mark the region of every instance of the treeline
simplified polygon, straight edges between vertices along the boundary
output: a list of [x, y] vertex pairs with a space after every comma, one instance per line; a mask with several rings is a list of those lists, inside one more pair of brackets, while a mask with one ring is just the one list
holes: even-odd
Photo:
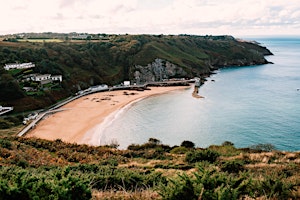
[[241, 199], [245, 198], [264, 199], [296, 199], [300, 197], [299, 189], [300, 183], [299, 164], [295, 161], [300, 158], [300, 154], [274, 151], [265, 152], [259, 149], [237, 149], [231, 142], [225, 142], [221, 145], [213, 145], [207, 148], [196, 148], [193, 142], [187, 141], [182, 142], [180, 146], [169, 147], [153, 137], [143, 145], [130, 145], [127, 150], [119, 150], [109, 147], [95, 147], [65, 143], [60, 140], [52, 141], [31, 138], [3, 137], [0, 140], [0, 199], [116, 199]]

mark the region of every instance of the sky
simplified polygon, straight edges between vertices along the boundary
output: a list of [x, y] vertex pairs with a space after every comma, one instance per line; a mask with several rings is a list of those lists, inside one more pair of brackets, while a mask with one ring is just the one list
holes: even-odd
[[231, 35], [235, 36], [260, 35], [295, 35], [300, 36], [300, 0], [104, 0], [0, 0], [1, 5], [0, 10], [0, 35], [27, 32], [53, 32], [66, 33], [73, 32], [86, 33], [129, 34], [183, 34], [206, 35]]

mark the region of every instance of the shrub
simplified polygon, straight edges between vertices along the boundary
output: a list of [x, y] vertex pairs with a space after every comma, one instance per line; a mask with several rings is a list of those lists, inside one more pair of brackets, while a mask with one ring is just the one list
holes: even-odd
[[22, 159], [23, 160], [19, 160], [17, 163], [17, 166], [24, 168], [28, 167], [29, 165], [27, 161]]
[[157, 145], [161, 144], [161, 141], [155, 138], [149, 138], [148, 143]]
[[11, 149], [12, 147], [12, 143], [8, 140], [4, 138], [2, 139], [0, 139], [0, 145], [2, 148]]
[[232, 145], [210, 145], [208, 149], [215, 151], [219, 153], [221, 154], [219, 155], [226, 156], [232, 156], [240, 154], [241, 151], [237, 149]]
[[159, 191], [158, 192], [163, 198], [164, 199], [173, 200], [190, 199], [188, 200], [198, 199], [197, 196], [197, 194], [195, 194], [195, 190], [193, 182], [193, 180], [185, 174], [181, 175], [178, 175], [178, 177], [174, 179], [171, 179], [169, 180], [167, 185], [160, 185]]
[[196, 145], [192, 142], [190, 141], [183, 141], [180, 146], [188, 148], [194, 148], [195, 146]]
[[158, 193], [163, 197], [161, 198], [170, 200], [189, 199], [191, 200], [196, 199], [210, 199], [214, 200], [221, 199], [240, 199], [244, 195], [251, 195], [251, 182], [245, 174], [240, 175], [236, 177], [230, 176], [226, 173], [218, 172], [213, 169], [208, 169], [208, 170], [201, 168], [199, 172], [195, 172], [192, 177], [184, 174], [177, 177], [169, 180], [167, 184], [161, 185], [158, 189]]
[[243, 164], [244, 164], [242, 161], [238, 160], [228, 160], [230, 161], [226, 161], [221, 164], [221, 170], [224, 171], [231, 173], [237, 173], [243, 170], [244, 169]]
[[184, 154], [189, 151], [189, 149], [183, 146], [179, 146], [181, 147], [176, 147], [171, 150], [170, 153], [175, 154]]
[[222, 146], [234, 146], [234, 143], [233, 143], [229, 141], [224, 141], [222, 144]]
[[24, 199], [22, 200], [37, 199], [91, 199], [91, 191], [89, 188], [89, 181], [81, 179], [77, 176], [73, 176], [64, 170], [50, 170], [49, 172], [43, 171], [39, 171], [34, 169], [8, 168], [1, 168], [0, 174], [1, 178], [0, 185], [0, 199]]
[[253, 145], [249, 147], [251, 149], [249, 150], [263, 151], [270, 152], [277, 149], [276, 148], [273, 144], [268, 144], [268, 143], [266, 144], [261, 144]]
[[268, 176], [263, 180], [258, 183], [257, 190], [256, 190], [259, 194], [260, 195], [265, 195], [268, 197], [266, 198], [277, 199], [288, 199], [293, 197], [292, 192], [297, 190], [297, 184], [296, 184], [289, 182], [284, 182], [283, 179], [285, 178], [281, 177], [274, 177]]
[[11, 127], [14, 126], [14, 123], [3, 119], [0, 119], [0, 129], [6, 129]]
[[217, 159], [219, 157], [219, 153], [215, 151], [208, 149], [204, 150], [200, 150], [190, 151], [186, 153], [186, 156], [185, 161], [189, 163], [194, 163], [202, 161], [207, 161], [211, 163], [214, 163]]

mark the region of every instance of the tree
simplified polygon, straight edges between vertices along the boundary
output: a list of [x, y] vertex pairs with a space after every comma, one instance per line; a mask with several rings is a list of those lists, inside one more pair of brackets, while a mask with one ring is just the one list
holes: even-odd
[[185, 140], [185, 141], [182, 142], [180, 146], [188, 148], [194, 148], [195, 146], [195, 144], [193, 142]]
[[234, 146], [234, 143], [233, 143], [229, 141], [224, 141], [222, 144], [222, 146]]
[[155, 138], [149, 138], [148, 143], [155, 144], [155, 145], [159, 145], [161, 142], [161, 141]]

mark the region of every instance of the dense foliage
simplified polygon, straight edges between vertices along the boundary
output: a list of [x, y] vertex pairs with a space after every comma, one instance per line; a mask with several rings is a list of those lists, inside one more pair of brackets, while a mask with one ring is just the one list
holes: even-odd
[[[150, 199], [241, 199], [247, 197], [269, 199], [296, 199], [300, 197], [299, 189], [300, 183], [299, 161], [300, 153], [278, 152], [261, 152], [261, 150], [245, 149], [236, 149], [233, 144], [229, 145], [215, 145], [205, 149], [180, 147], [185, 149], [186, 153], [182, 154], [181, 150], [178, 155], [175, 150], [178, 146], [171, 147], [162, 144], [159, 140], [151, 137], [147, 143], [140, 145], [131, 145], [131, 150], [120, 150], [104, 147], [96, 147], [65, 143], [60, 140], [52, 141], [30, 138], [0, 137], [0, 199], [92, 199]], [[193, 162], [189, 162], [192, 157]]]
[[[249, 65], [267, 63], [263, 56], [271, 53], [265, 48], [253, 43], [241, 42], [229, 36], [197, 36], [181, 35], [177, 36], [151, 35], [111, 35], [101, 39], [92, 41], [88, 40], [77, 42], [73, 42], [69, 40], [62, 42], [15, 42], [4, 41], [0, 42], [0, 66], [3, 66], [8, 63], [22, 62], [31, 62], [35, 63], [36, 67], [29, 70], [18, 70], [6, 71], [0, 67], [0, 103], [3, 105], [9, 104], [15, 107], [15, 111], [31, 110], [41, 108], [52, 104], [65, 97], [75, 93], [79, 90], [87, 88], [92, 85], [96, 85], [105, 83], [110, 85], [119, 83], [124, 80], [129, 80], [133, 79], [133, 74], [132, 67], [136, 65], [140, 65], [144, 66], [152, 62], [157, 58], [166, 60], [184, 69], [187, 73], [187, 77], [200, 76], [222, 66], [233, 65], [231, 66]], [[23, 92], [20, 80], [23, 76], [32, 73], [36, 73], [58, 75], [63, 75], [63, 83], [56, 88], [46, 91], [42, 90], [34, 93]]]

